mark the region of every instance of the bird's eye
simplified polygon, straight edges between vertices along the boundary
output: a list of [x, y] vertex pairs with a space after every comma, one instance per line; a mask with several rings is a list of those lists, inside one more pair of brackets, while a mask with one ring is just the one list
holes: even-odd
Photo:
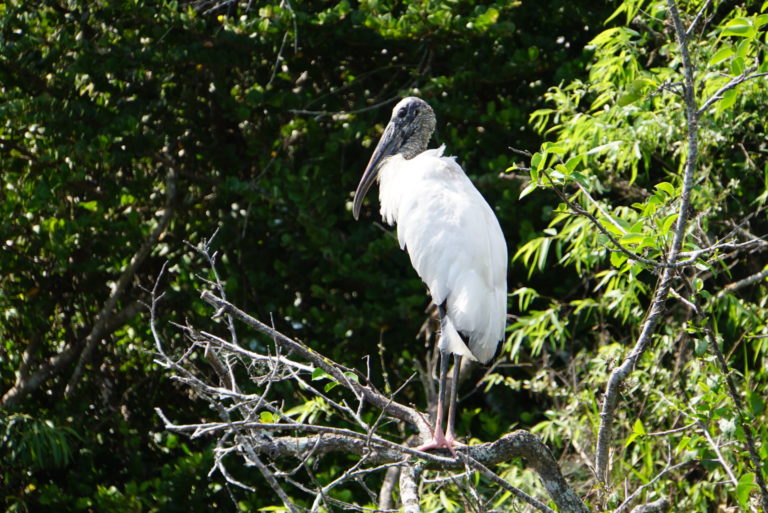
[[406, 116], [407, 112], [406, 108], [402, 108], [398, 111], [397, 115], [399, 118], [403, 118]]

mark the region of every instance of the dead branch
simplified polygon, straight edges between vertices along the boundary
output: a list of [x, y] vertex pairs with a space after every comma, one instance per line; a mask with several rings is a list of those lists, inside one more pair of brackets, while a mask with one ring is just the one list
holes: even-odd
[[[210, 437], [217, 439], [213, 471], [217, 471], [233, 486], [250, 489], [249, 485], [236, 480], [226, 467], [224, 457], [237, 453], [247, 465], [255, 465], [287, 509], [294, 511], [295, 506], [285, 486], [291, 486], [307, 496], [313, 510], [336, 507], [361, 511], [372, 510], [333, 498], [330, 491], [343, 485], [358, 484], [380, 508], [375, 511], [392, 511], [392, 488], [399, 482], [402, 507], [407, 511], [419, 511], [419, 489], [424, 471], [440, 471], [463, 475], [474, 470], [541, 511], [552, 512], [545, 504], [505, 481], [488, 467], [521, 457], [538, 475], [547, 492], [562, 512], [586, 513], [587, 509], [565, 480], [552, 454], [537, 436], [525, 431], [514, 431], [493, 442], [458, 448], [458, 458], [443, 451], [423, 452], [408, 446], [430, 432], [426, 415], [396, 401], [397, 394], [410, 380], [388, 395], [381, 393], [370, 381], [368, 375], [335, 362], [245, 313], [223, 298], [223, 284], [214, 272], [214, 280], [205, 282], [217, 292], [205, 291], [201, 297], [215, 308], [214, 319], [225, 317], [229, 334], [227, 339], [194, 327], [175, 324], [190, 345], [182, 354], [173, 357], [167, 353], [158, 329], [159, 278], [151, 293], [150, 320], [156, 351], [156, 361], [173, 373], [172, 378], [190, 388], [219, 414], [220, 420], [186, 424], [174, 424], [160, 409], [156, 410], [167, 429], [193, 438]], [[272, 383], [287, 380], [294, 382], [298, 388], [316, 398], [338, 418], [351, 423], [350, 428], [325, 425], [286, 414], [282, 399], [269, 397]], [[317, 481], [307, 463], [311, 458], [314, 462], [331, 453], [359, 456], [357, 461], [325, 484]], [[252, 351], [236, 343], [236, 332], [229, 317], [269, 336], [275, 347], [268, 353]], [[393, 421], [412, 427], [419, 435], [406, 438], [406, 442], [394, 441], [382, 430]], [[378, 497], [362, 480], [362, 476], [386, 471], [387, 479]], [[200, 360], [192, 356], [197, 352], [205, 357], [213, 370], [211, 378], [202, 377], [193, 362]], [[338, 387], [333, 396], [314, 381], [318, 368]], [[251, 382], [258, 387], [237, 387], [235, 367], [246, 369]], [[299, 461], [293, 472], [275, 471], [277, 461]], [[201, 250], [208, 266], [216, 265], [208, 242], [204, 242]], [[310, 474], [310, 486], [290, 476], [300, 469]], [[348, 397], [357, 402], [355, 408], [347, 403]], [[379, 411], [370, 416], [370, 407]]]
[[403, 513], [421, 513], [418, 491], [418, 480], [420, 472], [416, 467], [408, 462], [401, 466], [399, 483], [402, 505], [402, 509]]
[[399, 466], [392, 466], [387, 469], [379, 494], [377, 503], [379, 509], [384, 510], [394, 509], [395, 505], [393, 495], [396, 485], [399, 482], [401, 469]]
[[217, 315], [229, 314], [260, 332], [269, 335], [279, 345], [289, 352], [296, 354], [310, 362], [330, 375], [338, 382], [372, 405], [385, 411], [390, 415], [396, 418], [407, 422], [417, 428], [421, 436], [426, 439], [430, 433], [430, 429], [424, 417], [412, 408], [393, 402], [381, 393], [370, 383], [362, 384], [348, 377], [347, 373], [353, 373], [365, 380], [365, 376], [351, 369], [335, 363], [329, 363], [330, 360], [308, 347], [293, 340], [267, 325], [247, 314], [230, 303], [216, 296], [208, 291], [204, 291], [200, 297], [217, 309]]

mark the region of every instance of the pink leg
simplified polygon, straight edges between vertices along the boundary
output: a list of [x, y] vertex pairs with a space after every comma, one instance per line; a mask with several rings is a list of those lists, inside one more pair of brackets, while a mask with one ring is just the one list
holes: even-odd
[[459, 378], [462, 359], [462, 355], [454, 355], [454, 370], [452, 384], [450, 405], [448, 415], [448, 421], [446, 437], [450, 444], [452, 445], [456, 438], [455, 435], [455, 420], [457, 405], [457, 394], [459, 382]]
[[[435, 428], [432, 434], [432, 440], [418, 447], [417, 450], [425, 451], [433, 449], [445, 448], [449, 450], [454, 457], [457, 456], [453, 447], [455, 438], [453, 432], [453, 427], [449, 425], [449, 432], [447, 437], [443, 429], [445, 405], [445, 392], [449, 359], [450, 353], [441, 350], [440, 354], [441, 360], [439, 383], [437, 413], [436, 417]], [[449, 413], [449, 420], [454, 415], [452, 407]]]

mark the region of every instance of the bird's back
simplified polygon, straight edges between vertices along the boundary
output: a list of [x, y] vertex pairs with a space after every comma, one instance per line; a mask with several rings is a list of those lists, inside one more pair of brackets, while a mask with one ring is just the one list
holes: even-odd
[[409, 160], [396, 155], [385, 162], [380, 173], [380, 196], [382, 217], [391, 224], [396, 223], [400, 246], [408, 252], [413, 266], [428, 287], [434, 303], [445, 307], [449, 330], [453, 327], [468, 339], [470, 355], [461, 341], [451, 340], [451, 333], [444, 333], [443, 337], [450, 350], [486, 362], [493, 357], [499, 340], [503, 339], [506, 317], [506, 287], [507, 249], [500, 226], [492, 210], [453, 158], [442, 157], [443, 147], [429, 150]]

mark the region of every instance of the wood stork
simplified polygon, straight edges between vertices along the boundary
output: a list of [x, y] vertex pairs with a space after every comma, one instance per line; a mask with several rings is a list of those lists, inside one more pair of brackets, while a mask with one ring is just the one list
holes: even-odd
[[[444, 145], [428, 151], [427, 146], [436, 125], [434, 112], [426, 102], [416, 97], [405, 97], [394, 107], [391, 118], [371, 157], [355, 193], [352, 214], [358, 219], [364, 196], [375, 181], [379, 182], [379, 194], [382, 218], [391, 225], [396, 223], [399, 245], [409, 254], [412, 265], [427, 286], [440, 315], [441, 331], [438, 346], [440, 353], [440, 369], [437, 416], [432, 440], [421, 446], [421, 450], [447, 448], [454, 454], [455, 433], [454, 428], [458, 375], [463, 356], [486, 364], [494, 356], [498, 343], [504, 336], [506, 317], [506, 294], [507, 248], [503, 234], [492, 209], [452, 157], [443, 156]], [[446, 381], [450, 354], [454, 354], [454, 378], [446, 431], [443, 431]]]

